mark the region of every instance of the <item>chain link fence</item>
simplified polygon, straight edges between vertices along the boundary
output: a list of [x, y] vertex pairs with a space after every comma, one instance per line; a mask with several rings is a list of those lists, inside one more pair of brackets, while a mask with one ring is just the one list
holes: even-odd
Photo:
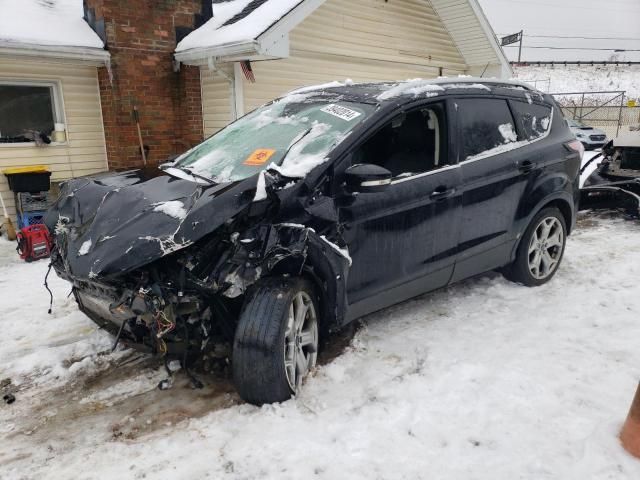
[[609, 139], [618, 136], [620, 132], [627, 131], [630, 126], [640, 124], [640, 107], [625, 105], [626, 99], [624, 91], [603, 91], [601, 92], [582, 92], [556, 93], [552, 94], [562, 109], [565, 118], [576, 120], [606, 132]]

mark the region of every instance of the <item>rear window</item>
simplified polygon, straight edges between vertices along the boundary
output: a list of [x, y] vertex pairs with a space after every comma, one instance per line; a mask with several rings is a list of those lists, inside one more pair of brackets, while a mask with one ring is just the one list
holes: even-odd
[[460, 157], [461, 161], [472, 159], [477, 156], [499, 153], [503, 150], [509, 150], [505, 146], [518, 140], [514, 121], [506, 100], [500, 99], [456, 99], [455, 103], [458, 111], [458, 119], [460, 127], [462, 150]]
[[512, 104], [515, 114], [521, 124], [525, 139], [528, 140], [534, 140], [545, 135], [549, 129], [551, 124], [551, 117], [552, 111], [551, 107], [545, 105], [533, 104], [517, 101], [513, 101]]

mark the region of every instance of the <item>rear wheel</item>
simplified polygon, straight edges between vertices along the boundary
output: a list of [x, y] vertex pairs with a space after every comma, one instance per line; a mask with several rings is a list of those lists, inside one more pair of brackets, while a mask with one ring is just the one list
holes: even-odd
[[533, 219], [522, 238], [514, 262], [503, 270], [505, 277], [510, 280], [529, 286], [539, 286], [549, 281], [556, 273], [562, 259], [566, 242], [566, 224], [562, 214], [556, 207], [549, 207], [539, 212]]
[[300, 390], [304, 379], [316, 364], [319, 341], [318, 301], [311, 283], [307, 279], [282, 277], [264, 279], [247, 299], [242, 311], [235, 336], [232, 360], [234, 383], [241, 397], [250, 403], [259, 404], [285, 401]]

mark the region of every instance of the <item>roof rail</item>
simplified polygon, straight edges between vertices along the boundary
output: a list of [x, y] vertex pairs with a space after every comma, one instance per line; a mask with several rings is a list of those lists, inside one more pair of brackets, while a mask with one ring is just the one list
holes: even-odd
[[503, 85], [520, 87], [527, 90], [533, 91], [537, 91], [537, 89], [531, 85], [525, 82], [516, 80], [508, 80], [493, 78], [487, 78], [464, 76], [466, 77], [440, 77], [433, 80], [433, 84], [444, 84], [455, 83], [453, 84], [464, 83], [490, 85], [494, 85], [498, 86]]

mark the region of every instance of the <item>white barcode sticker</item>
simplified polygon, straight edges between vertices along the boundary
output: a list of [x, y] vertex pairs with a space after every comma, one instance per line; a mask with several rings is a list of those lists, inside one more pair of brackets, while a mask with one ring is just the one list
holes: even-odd
[[361, 113], [350, 109], [346, 107], [335, 104], [331, 104], [321, 109], [321, 111], [334, 116], [342, 119], [346, 121], [351, 121], [361, 115]]

